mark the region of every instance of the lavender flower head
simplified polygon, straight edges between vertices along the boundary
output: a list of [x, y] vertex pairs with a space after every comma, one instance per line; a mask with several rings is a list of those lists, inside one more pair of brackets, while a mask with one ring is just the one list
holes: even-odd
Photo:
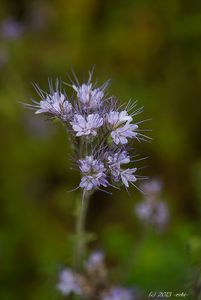
[[89, 78], [87, 82], [81, 83], [80, 84], [75, 74], [75, 81], [71, 80], [71, 84], [66, 84], [71, 87], [73, 92], [69, 98], [61, 80], [57, 79], [55, 85], [49, 79], [49, 91], [45, 92], [35, 84], [36, 91], [40, 97], [40, 101], [32, 100], [32, 104], [25, 104], [29, 108], [34, 109], [36, 114], [42, 114], [51, 119], [55, 118], [59, 119], [64, 125], [68, 133], [74, 153], [75, 161], [75, 165], [81, 176], [81, 180], [79, 186], [83, 191], [83, 196], [86, 192], [97, 190], [105, 191], [105, 188], [125, 186], [126, 190], [131, 185], [135, 186], [135, 182], [144, 177], [137, 174], [137, 167], [132, 165], [136, 161], [131, 159], [131, 154], [128, 145], [131, 140], [137, 141], [150, 139], [137, 128], [140, 123], [135, 120], [136, 115], [142, 113], [142, 108], [136, 108], [137, 104], [130, 101], [123, 107], [119, 105], [117, 99], [113, 96], [109, 96], [106, 92], [108, 85], [108, 81], [99, 87], [92, 80], [93, 72], [89, 72]]
[[144, 201], [140, 203], [135, 206], [135, 210], [137, 217], [148, 225], [152, 225], [160, 232], [164, 230], [169, 221], [169, 211], [166, 203], [160, 199], [160, 197], [162, 186], [161, 182], [156, 180], [145, 182], [141, 187], [145, 193], [145, 197]]

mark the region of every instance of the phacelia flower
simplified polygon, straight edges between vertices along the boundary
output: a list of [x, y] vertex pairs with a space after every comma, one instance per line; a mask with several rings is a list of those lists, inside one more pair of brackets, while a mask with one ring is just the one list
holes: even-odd
[[[143, 179], [141, 175], [136, 175], [137, 169], [135, 165], [135, 161], [130, 160], [131, 152], [130, 147], [128, 147], [129, 142], [137, 140], [146, 140], [146, 136], [142, 134], [138, 126], [141, 122], [135, 122], [134, 117], [142, 112], [142, 108], [136, 109], [136, 102], [129, 101], [127, 105], [119, 105], [115, 96], [106, 96], [105, 91], [109, 82], [105, 82], [102, 86], [98, 87], [97, 84], [92, 82], [92, 72], [89, 72], [89, 78], [87, 82], [80, 83], [74, 73], [75, 83], [71, 79], [71, 84], [66, 83], [77, 92], [67, 96], [68, 90], [63, 89], [63, 83], [57, 79], [55, 86], [50, 79], [49, 84], [49, 91], [45, 92], [35, 84], [35, 89], [40, 97], [40, 101], [32, 100], [33, 104], [25, 104], [29, 108], [34, 109], [36, 114], [43, 114], [52, 118], [56, 117], [62, 122], [69, 136], [70, 144], [74, 152], [74, 161], [76, 161], [76, 169], [80, 172], [81, 180], [79, 186], [83, 191], [83, 195], [88, 191], [102, 190], [101, 187], [119, 186], [119, 183], [128, 188], [130, 184], [135, 186], [134, 183], [138, 178]], [[126, 163], [130, 165], [125, 167]]]
[[109, 154], [108, 157], [108, 162], [110, 165], [111, 166], [118, 164], [126, 164], [130, 162], [130, 158], [127, 151], [123, 150], [125, 151], [119, 151], [115, 153]]
[[120, 176], [121, 180], [126, 187], [129, 187], [129, 184], [135, 182], [137, 179], [135, 175], [132, 173], [135, 173], [137, 169], [138, 168], [131, 168], [129, 169], [128, 167], [128, 169], [120, 171]]
[[128, 142], [128, 138], [136, 138], [137, 133], [136, 131], [138, 127], [138, 125], [134, 124], [130, 124], [133, 118], [130, 116], [129, 116], [127, 111], [120, 111], [122, 112], [114, 111], [110, 111], [107, 115], [107, 120], [112, 129], [111, 133], [111, 137], [112, 137], [115, 144], [127, 144]]
[[84, 109], [92, 109], [94, 110], [98, 108], [102, 105], [102, 100], [104, 96], [104, 92], [101, 89], [92, 87], [92, 83], [87, 83], [89, 84], [82, 84], [81, 86], [77, 86], [73, 85], [73, 89], [77, 92], [77, 96], [78, 100], [82, 105]]
[[109, 153], [107, 157], [108, 162], [108, 166], [110, 170], [112, 176], [115, 182], [119, 180], [119, 177], [122, 163], [123, 164], [128, 164], [130, 162], [130, 158], [127, 152], [128, 151], [119, 151], [115, 153]]
[[123, 169], [125, 168], [121, 166], [130, 162], [130, 158], [127, 152], [128, 151], [118, 151], [118, 152], [108, 156], [108, 164], [112, 177], [115, 182], [121, 181], [125, 186], [126, 188], [129, 187], [129, 183], [131, 183], [131, 184], [137, 180], [137, 177], [133, 174], [136, 172], [137, 168], [131, 168]]
[[57, 91], [52, 94], [47, 95], [47, 97], [43, 100], [40, 101], [40, 103], [38, 103], [38, 108], [35, 113], [38, 114], [44, 113], [52, 115], [59, 117], [64, 121], [67, 121], [72, 111], [72, 106], [70, 102], [68, 101], [67, 100], [65, 95]]
[[69, 123], [71, 124], [73, 129], [76, 133], [76, 136], [87, 136], [91, 135], [92, 136], [96, 136], [97, 134], [97, 129], [103, 125], [103, 118], [98, 115], [100, 114], [89, 114], [86, 118], [81, 115], [76, 114], [74, 117], [73, 121]]
[[128, 115], [128, 112], [126, 111], [120, 111], [122, 112], [114, 111], [110, 111], [107, 115], [107, 119], [109, 124], [110, 124], [114, 127], [112, 128], [117, 128], [121, 125], [126, 123], [127, 122], [131, 123], [130, 122], [132, 121], [132, 117]]
[[80, 165], [80, 169], [82, 173], [87, 173], [89, 174], [95, 172], [104, 172], [106, 170], [103, 163], [99, 160], [93, 158], [95, 157], [91, 156], [87, 156], [85, 159], [79, 160]]
[[93, 158], [95, 157], [92, 156], [87, 156], [85, 159], [79, 160], [81, 174], [84, 176], [81, 179], [80, 185], [85, 191], [89, 191], [93, 189], [99, 188], [101, 186], [107, 187], [108, 183], [105, 172], [106, 170], [103, 163], [99, 160]]
[[93, 70], [89, 73], [89, 78], [87, 82], [80, 84], [75, 74], [74, 75], [76, 83], [73, 83], [72, 87], [76, 93], [77, 98], [79, 105], [84, 111], [95, 111], [102, 107], [104, 103], [105, 97], [105, 91], [108, 86], [108, 81], [104, 83], [101, 87], [97, 87], [95, 83], [94, 85], [92, 82]]
[[120, 287], [112, 287], [108, 292], [104, 293], [101, 299], [102, 300], [134, 300], [134, 296], [132, 292], [128, 289], [127, 289]]
[[62, 270], [59, 275], [59, 281], [57, 285], [57, 289], [65, 296], [67, 296], [71, 294], [80, 295], [82, 294], [81, 286], [80, 284], [78, 275], [68, 268], [66, 268]]
[[116, 129], [111, 132], [111, 135], [115, 144], [123, 144], [123, 145], [128, 143], [128, 138], [135, 138], [137, 134], [135, 131], [138, 127], [137, 125], [133, 124], [126, 123], [123, 127], [116, 128]]

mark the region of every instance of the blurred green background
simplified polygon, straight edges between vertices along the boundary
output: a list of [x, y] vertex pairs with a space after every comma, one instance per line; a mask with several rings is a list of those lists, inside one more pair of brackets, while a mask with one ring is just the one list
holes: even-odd
[[47, 89], [47, 78], [60, 76], [67, 82], [67, 73], [73, 67], [79, 78], [86, 78], [87, 72], [95, 64], [95, 76], [101, 84], [110, 77], [113, 81], [108, 91], [123, 100], [138, 100], [146, 109], [141, 119], [152, 118], [152, 121], [146, 123], [146, 127], [152, 129], [152, 143], [136, 145], [143, 156], [150, 157], [139, 165], [146, 166], [142, 173], [151, 177], [157, 176], [163, 181], [164, 187], [162, 196], [169, 206], [171, 218], [167, 230], [162, 234], [144, 230], [134, 214], [134, 205], [142, 200], [142, 196], [132, 188], [130, 198], [126, 192], [114, 192], [112, 196], [96, 193], [92, 199], [86, 227], [97, 234], [97, 240], [90, 244], [91, 249], [102, 249], [106, 254], [108, 264], [111, 269], [111, 277], [116, 283], [138, 287], [148, 295], [149, 291], [190, 291], [196, 284], [197, 269], [200, 263], [201, 243], [200, 233], [201, 195], [200, 121], [201, 71], [201, 2], [196, 0], [145, 1], [141, 0], [48, 0], [40, 1], [12, 0], [8, 1], [0, 0], [0, 93], [1, 163], [0, 258], [0, 300], [23, 300], [62, 299], [54, 289], [60, 265], [70, 262], [72, 247], [69, 236], [74, 230], [74, 214], [75, 201], [79, 194], [66, 192], [78, 184], [80, 175], [70, 169], [70, 149], [64, 128], [58, 124], [53, 125], [23, 108], [18, 101], [27, 102], [37, 96], [30, 83], [37, 82], [42, 88]]

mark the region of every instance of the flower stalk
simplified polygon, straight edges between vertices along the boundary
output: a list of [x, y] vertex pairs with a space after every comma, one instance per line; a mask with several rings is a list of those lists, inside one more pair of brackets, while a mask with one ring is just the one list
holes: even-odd
[[82, 202], [80, 199], [77, 201], [76, 218], [76, 233], [75, 244], [74, 257], [74, 261], [75, 269], [79, 270], [82, 266], [82, 261], [84, 256], [85, 256], [87, 240], [86, 226], [86, 222], [87, 212], [89, 204], [91, 193], [87, 192], [89, 193], [85, 193], [82, 197]]
[[[32, 104], [24, 104], [27, 108], [35, 110], [35, 114], [42, 114], [51, 119], [59, 119], [63, 124], [68, 134], [70, 144], [72, 148], [73, 155], [72, 160], [74, 168], [80, 173], [80, 182], [73, 190], [81, 189], [82, 199], [78, 199], [76, 211], [76, 227], [74, 257], [74, 267], [75, 271], [67, 268], [60, 273], [60, 281], [57, 287], [66, 296], [73, 294], [77, 296], [82, 296], [86, 299], [99, 299], [103, 300], [108, 299], [120, 299], [129, 300], [133, 299], [131, 293], [124, 289], [117, 287], [112, 288], [108, 290], [108, 286], [101, 285], [105, 289], [100, 293], [100, 287], [95, 281], [94, 285], [92, 281], [97, 278], [97, 272], [93, 272], [99, 270], [102, 285], [105, 279], [105, 274], [102, 255], [98, 254], [92, 256], [91, 261], [87, 266], [83, 265], [83, 261], [85, 258], [87, 244], [93, 237], [86, 232], [86, 222], [87, 212], [91, 195], [96, 191], [100, 191], [111, 194], [107, 189], [115, 188], [119, 189], [123, 186], [127, 190], [131, 185], [136, 187], [135, 182], [147, 178], [137, 173], [138, 169], [134, 157], [131, 152], [132, 148], [129, 145], [130, 141], [149, 141], [149, 137], [142, 133], [143, 129], [138, 129], [138, 125], [145, 121], [139, 122], [135, 119], [137, 115], [143, 112], [143, 108], [137, 108], [137, 102], [130, 100], [126, 105], [118, 104], [117, 98], [113, 96], [108, 96], [106, 89], [108, 86], [108, 81], [99, 87], [92, 80], [93, 71], [91, 71], [87, 82], [80, 83], [74, 73], [75, 80], [66, 85], [72, 88], [71, 96], [68, 96], [68, 92], [63, 86], [63, 82], [57, 79], [55, 84], [49, 79], [49, 91], [46, 92], [36, 84], [34, 84], [35, 89], [41, 100], [32, 100]], [[87, 277], [82, 275], [84, 270], [88, 272]], [[97, 291], [99, 295], [97, 298]]]

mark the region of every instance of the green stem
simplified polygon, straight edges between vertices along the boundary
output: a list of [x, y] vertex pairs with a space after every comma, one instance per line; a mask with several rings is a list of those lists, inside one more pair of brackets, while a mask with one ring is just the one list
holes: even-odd
[[86, 248], [86, 237], [85, 226], [87, 211], [89, 200], [91, 194], [90, 193], [86, 193], [82, 200], [82, 202], [79, 198], [76, 215], [77, 218], [76, 223], [76, 236], [75, 255], [75, 265], [76, 269], [80, 269], [84, 254], [85, 254]]

